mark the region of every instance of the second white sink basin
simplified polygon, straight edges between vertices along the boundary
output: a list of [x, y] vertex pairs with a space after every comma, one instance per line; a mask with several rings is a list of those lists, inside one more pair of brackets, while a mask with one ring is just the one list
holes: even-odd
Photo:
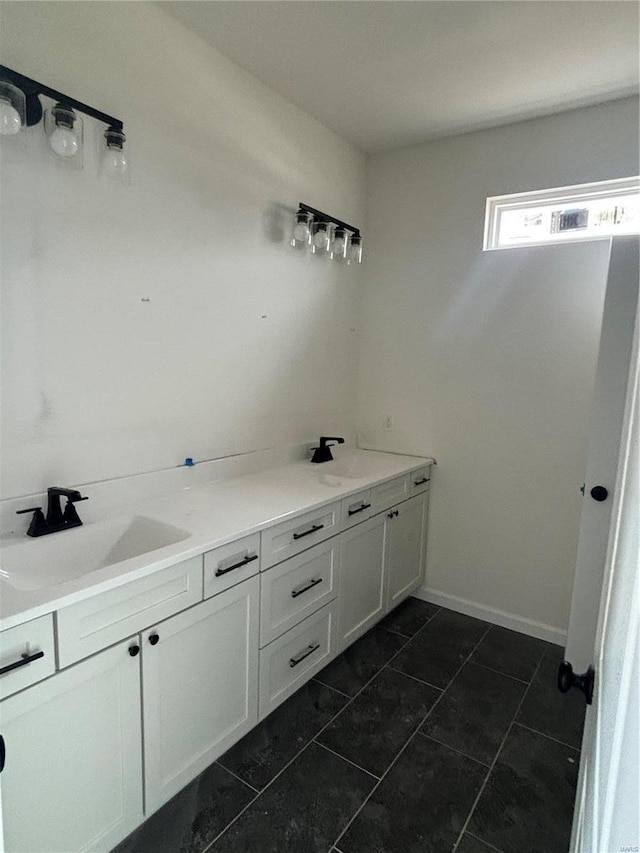
[[83, 526], [37, 538], [24, 537], [3, 546], [0, 556], [0, 580], [19, 590], [26, 591], [38, 590], [66, 582], [100, 569], [159, 549], [187, 539], [191, 534], [179, 528], [142, 516], [136, 515], [117, 518], [109, 521], [90, 523]]

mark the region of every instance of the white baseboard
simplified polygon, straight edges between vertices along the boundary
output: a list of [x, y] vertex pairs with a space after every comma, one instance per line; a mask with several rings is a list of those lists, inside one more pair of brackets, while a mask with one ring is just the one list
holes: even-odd
[[566, 643], [567, 631], [520, 616], [493, 608], [437, 590], [422, 586], [412, 594], [420, 599], [491, 623], [506, 628], [564, 647]]

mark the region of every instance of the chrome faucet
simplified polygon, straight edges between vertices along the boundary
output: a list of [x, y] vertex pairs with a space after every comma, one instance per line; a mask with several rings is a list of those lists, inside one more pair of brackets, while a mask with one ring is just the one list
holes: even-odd
[[[48, 500], [46, 518], [41, 507], [33, 507], [17, 511], [17, 514], [33, 512], [34, 514], [27, 532], [29, 536], [36, 537], [83, 525], [73, 504], [88, 499], [88, 497], [83, 497], [78, 490], [59, 487], [51, 487], [47, 489]], [[61, 497], [67, 498], [67, 502], [63, 512], [60, 502]]]

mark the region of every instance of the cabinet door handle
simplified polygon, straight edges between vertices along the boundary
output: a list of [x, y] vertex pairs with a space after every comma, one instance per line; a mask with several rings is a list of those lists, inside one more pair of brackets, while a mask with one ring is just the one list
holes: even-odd
[[43, 657], [44, 657], [44, 651], [40, 651], [31, 655], [24, 653], [21, 655], [21, 659], [5, 666], [0, 669], [0, 675], [2, 675], [13, 670], [17, 669]]
[[348, 511], [348, 515], [351, 516], [355, 514], [359, 513], [371, 507], [371, 503], [364, 503], [359, 507], [355, 509], [349, 509]]
[[306, 585], [293, 589], [291, 593], [291, 597], [295, 598], [307, 591], [311, 589], [322, 582], [323, 578], [319, 578], [311, 579]]
[[128, 649], [130, 656], [134, 657], [138, 655], [140, 651], [140, 646], [137, 644], [132, 644]]
[[226, 568], [222, 569], [218, 569], [214, 572], [216, 578], [236, 569], [244, 566], [258, 559], [258, 554], [254, 554], [252, 555], [248, 555], [240, 561]]
[[320, 644], [318, 643], [311, 644], [305, 649], [293, 657], [289, 661], [290, 667], [295, 667], [305, 659], [316, 651], [320, 648]]
[[422, 479], [414, 481], [414, 486], [418, 486], [428, 482], [430, 481], [430, 478], [422, 478]]
[[6, 750], [4, 738], [0, 734], [0, 773], [4, 769], [6, 756]]
[[152, 633], [149, 637], [149, 643], [152, 645], [156, 645], [159, 641], [159, 635], [156, 633]]
[[293, 533], [293, 539], [297, 540], [320, 530], [325, 527], [324, 523], [319, 525], [314, 525], [309, 529], [301, 533]]

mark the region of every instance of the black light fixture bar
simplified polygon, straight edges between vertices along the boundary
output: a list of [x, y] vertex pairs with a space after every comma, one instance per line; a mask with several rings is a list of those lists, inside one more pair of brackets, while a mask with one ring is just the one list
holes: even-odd
[[345, 229], [351, 232], [356, 236], [361, 237], [359, 229], [332, 216], [301, 202], [299, 205], [299, 209], [312, 215], [315, 221], [331, 222], [335, 224], [340, 228]]
[[[119, 131], [123, 131], [123, 122], [118, 119], [60, 92], [10, 69], [0, 64], [0, 78], [14, 85], [24, 93], [26, 98], [32, 98], [43, 95], [85, 114]], [[34, 120], [27, 120], [27, 124], [37, 124], [41, 116], [41, 110], [32, 112]]]

